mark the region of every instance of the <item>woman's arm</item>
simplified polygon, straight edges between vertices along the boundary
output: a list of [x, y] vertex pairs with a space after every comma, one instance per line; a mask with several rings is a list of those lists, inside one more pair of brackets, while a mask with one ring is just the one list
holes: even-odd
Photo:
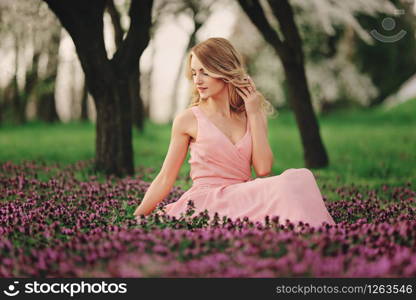
[[185, 111], [176, 117], [172, 126], [171, 139], [167, 154], [161, 169], [159, 173], [153, 181], [147, 191], [141, 203], [137, 208], [134, 213], [135, 216], [146, 215], [150, 214], [157, 206], [168, 194], [172, 188], [175, 182], [180, 169], [185, 159], [187, 154], [190, 137], [186, 132], [186, 129], [189, 124], [189, 116]]
[[251, 126], [253, 148], [252, 153], [252, 162], [257, 176], [268, 176], [271, 172], [273, 161], [273, 154], [268, 139], [268, 128], [267, 119], [261, 107], [261, 94], [257, 91], [253, 81], [250, 77], [246, 77], [251, 86], [236, 89], [237, 93], [244, 99], [247, 116]]
[[252, 158], [253, 166], [257, 176], [266, 176], [270, 174], [272, 169], [273, 161], [273, 154], [268, 140], [268, 136], [267, 119], [263, 112], [260, 111], [252, 114], [248, 114], [252, 135], [253, 150], [252, 151]]

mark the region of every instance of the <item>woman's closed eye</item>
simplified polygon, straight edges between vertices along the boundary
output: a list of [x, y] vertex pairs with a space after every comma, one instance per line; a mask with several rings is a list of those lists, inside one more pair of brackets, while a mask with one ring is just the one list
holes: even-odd
[[[206, 73], [202, 73], [203, 75], [208, 76], [210, 75]], [[192, 76], [196, 76], [196, 74], [194, 73], [192, 73]]]

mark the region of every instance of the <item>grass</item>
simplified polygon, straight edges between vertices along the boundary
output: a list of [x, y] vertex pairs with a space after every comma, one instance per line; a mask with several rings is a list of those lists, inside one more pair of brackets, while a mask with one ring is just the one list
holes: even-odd
[[[399, 186], [409, 182], [414, 186], [416, 179], [415, 167], [416, 163], [416, 98], [388, 110], [379, 107], [374, 109], [340, 111], [324, 116], [318, 116], [321, 135], [330, 160], [330, 166], [324, 169], [313, 169], [319, 186], [326, 195], [336, 197], [332, 187], [347, 185], [366, 186], [376, 188], [386, 184], [393, 186]], [[19, 163], [25, 160], [33, 160], [51, 164], [59, 163], [61, 165], [72, 164], [78, 161], [93, 159], [95, 151], [95, 125], [90, 123], [47, 124], [36, 122], [31, 122], [22, 126], [0, 126], [0, 163], [7, 161]], [[272, 175], [278, 175], [287, 168], [304, 168], [303, 153], [300, 137], [293, 114], [289, 111], [281, 111], [279, 117], [269, 121], [269, 138], [275, 158]], [[162, 165], [169, 143], [171, 124], [159, 125], [147, 121], [145, 131], [141, 133], [134, 129], [133, 137], [134, 157], [136, 173], [143, 175], [144, 180], [150, 181], [156, 176]], [[192, 183], [189, 177], [189, 152], [175, 184], [187, 190]], [[87, 170], [80, 178], [86, 178], [89, 174]]]

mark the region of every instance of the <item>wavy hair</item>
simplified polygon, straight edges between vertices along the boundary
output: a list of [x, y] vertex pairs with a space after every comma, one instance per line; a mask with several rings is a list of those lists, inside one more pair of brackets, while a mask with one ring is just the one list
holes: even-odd
[[[187, 57], [186, 74], [187, 79], [192, 81], [191, 60], [194, 54], [206, 69], [208, 74], [212, 77], [223, 80], [228, 85], [228, 93], [230, 101], [230, 108], [232, 112], [237, 113], [245, 111], [244, 101], [235, 89], [238, 88], [250, 86], [249, 82], [244, 80], [248, 76], [244, 64], [242, 56], [232, 45], [226, 38], [210, 38], [192, 47]], [[265, 98], [260, 92], [262, 109], [266, 116], [274, 115], [277, 111]], [[199, 105], [203, 100], [200, 96], [194, 84], [192, 82], [192, 98], [189, 107]]]

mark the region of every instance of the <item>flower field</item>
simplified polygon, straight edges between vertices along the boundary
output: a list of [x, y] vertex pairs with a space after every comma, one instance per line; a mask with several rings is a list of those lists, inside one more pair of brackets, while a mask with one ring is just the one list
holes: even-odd
[[[400, 187], [383, 186], [379, 189], [367, 189], [362, 187], [346, 186], [332, 187], [341, 200], [332, 201], [325, 198], [326, 204], [337, 225], [324, 224], [320, 227], [311, 227], [304, 223], [293, 224], [274, 216], [267, 217], [264, 223], [254, 223], [247, 219], [209, 218], [207, 213], [193, 214], [191, 201], [187, 213], [179, 219], [153, 214], [136, 222], [132, 214], [150, 184], [138, 178], [129, 177], [122, 179], [109, 178], [103, 183], [91, 175], [87, 181], [79, 179], [74, 175], [88, 163], [83, 162], [63, 167], [56, 165], [45, 165], [31, 161], [19, 164], [4, 162], [0, 168], [0, 277], [260, 277], [416, 277], [416, 211], [414, 186], [409, 182]], [[175, 187], [167, 198], [157, 209], [179, 198], [184, 191]]]

